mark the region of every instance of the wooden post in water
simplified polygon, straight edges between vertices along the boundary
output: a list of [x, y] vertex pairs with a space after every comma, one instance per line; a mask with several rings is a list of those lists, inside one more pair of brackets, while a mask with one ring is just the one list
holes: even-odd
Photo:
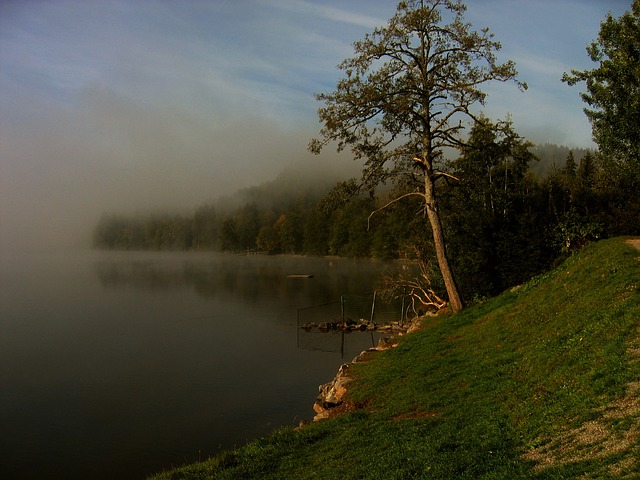
[[371, 316], [370, 320], [372, 324], [374, 321], [375, 311], [376, 295], [376, 291], [374, 291], [373, 294], [373, 298], [371, 312]]
[[297, 309], [297, 331], [296, 335], [297, 341], [297, 348], [300, 348], [300, 309]]
[[345, 314], [344, 301], [344, 297], [345, 296], [341, 295], [340, 304], [341, 302], [341, 315], [342, 319], [341, 338], [341, 358], [344, 358], [345, 346]]

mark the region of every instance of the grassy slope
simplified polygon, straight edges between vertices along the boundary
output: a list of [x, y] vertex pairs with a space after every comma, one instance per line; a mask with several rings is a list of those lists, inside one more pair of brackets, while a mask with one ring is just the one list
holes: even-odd
[[537, 278], [522, 287], [458, 314], [428, 319], [423, 330], [403, 338], [398, 347], [375, 355], [375, 360], [351, 366], [355, 379], [350, 388], [351, 412], [298, 430], [286, 429], [208, 461], [159, 475], [157, 479], [319, 478], [326, 479], [399, 478], [476, 479], [640, 478], [640, 253], [618, 238], [589, 245], [554, 271]]

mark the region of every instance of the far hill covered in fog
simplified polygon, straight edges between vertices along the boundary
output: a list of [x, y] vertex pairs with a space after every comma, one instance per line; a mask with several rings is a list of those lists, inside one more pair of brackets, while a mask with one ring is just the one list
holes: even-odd
[[[390, 189], [345, 195], [344, 178], [334, 172], [321, 175], [319, 165], [309, 168], [292, 165], [273, 179], [199, 206], [182, 214], [150, 214], [104, 213], [94, 231], [94, 247], [102, 249], [143, 250], [181, 250], [329, 255], [387, 259], [429, 257], [430, 235], [419, 205], [409, 198], [371, 215], [387, 202]], [[614, 186], [599, 183], [599, 166], [595, 156], [587, 150], [546, 144], [532, 149], [539, 161], [532, 161], [527, 171], [517, 168], [506, 159], [480, 175], [461, 160], [451, 161], [452, 172], [460, 179], [459, 183], [441, 183], [443, 200], [441, 207], [450, 249], [464, 290], [468, 293], [490, 294], [522, 281], [548, 268], [558, 256], [589, 240], [617, 234], [633, 234], [637, 212], [620, 202]]]
[[532, 162], [531, 167], [532, 171], [536, 173], [541, 178], [545, 178], [549, 172], [555, 168], [564, 168], [566, 160], [570, 152], [573, 152], [574, 160], [579, 161], [588, 153], [594, 153], [592, 149], [578, 148], [571, 148], [564, 146], [548, 143], [535, 145], [531, 150], [540, 161]]

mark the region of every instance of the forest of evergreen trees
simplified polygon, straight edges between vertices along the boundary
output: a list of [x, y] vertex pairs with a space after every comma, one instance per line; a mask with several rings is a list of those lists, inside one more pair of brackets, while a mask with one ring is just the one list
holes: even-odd
[[[468, 150], [450, 164], [451, 171], [460, 181], [440, 184], [442, 199], [441, 208], [449, 252], [463, 295], [490, 295], [521, 282], [546, 269], [561, 256], [591, 240], [616, 235], [640, 235], [640, 201], [634, 190], [630, 191], [623, 178], [612, 178], [616, 171], [608, 168], [590, 151], [575, 152], [563, 147], [547, 145], [522, 152], [520, 157], [503, 158], [486, 148]], [[386, 259], [423, 257], [430, 258], [431, 235], [419, 204], [407, 199], [370, 216], [393, 192], [362, 192], [349, 198], [343, 198], [344, 187], [309, 183], [293, 185], [290, 178], [283, 174], [279, 179], [241, 191], [233, 198], [202, 206], [185, 215], [130, 216], [114, 214], [104, 214], [94, 230], [94, 247], [104, 249], [143, 250], [184, 250], [329, 255]]]

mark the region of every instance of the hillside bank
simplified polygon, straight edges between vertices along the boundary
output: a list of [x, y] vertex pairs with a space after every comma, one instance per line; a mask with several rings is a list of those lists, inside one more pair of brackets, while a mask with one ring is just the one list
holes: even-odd
[[554, 270], [459, 314], [423, 319], [423, 330], [402, 337], [397, 347], [371, 355], [370, 360], [349, 367], [351, 377], [344, 414], [297, 429], [287, 428], [209, 460], [160, 474], [154, 479], [227, 479], [250, 478], [273, 479], [363, 479], [370, 478], [479, 479], [640, 478], [640, 251], [619, 237], [589, 245]]

